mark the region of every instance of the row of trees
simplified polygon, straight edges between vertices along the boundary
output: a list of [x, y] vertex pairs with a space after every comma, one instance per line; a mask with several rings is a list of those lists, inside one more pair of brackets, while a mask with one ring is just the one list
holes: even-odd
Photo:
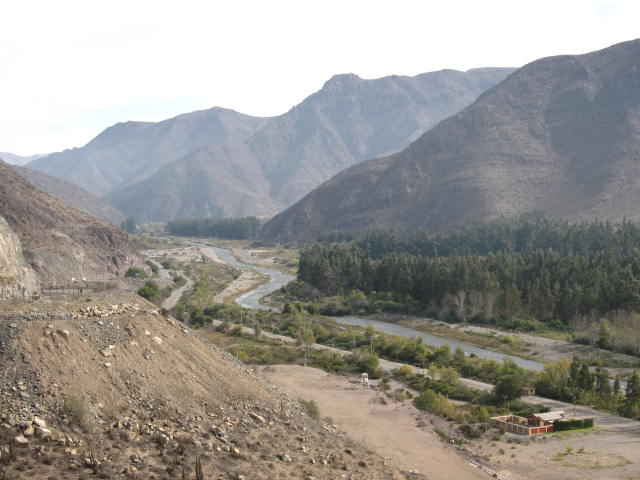
[[561, 254], [573, 253], [589, 257], [606, 250], [614, 250], [623, 256], [636, 255], [640, 239], [640, 228], [634, 223], [625, 221], [620, 225], [615, 226], [609, 222], [594, 221], [574, 222], [548, 217], [540, 213], [528, 213], [518, 217], [502, 218], [469, 225], [451, 233], [432, 235], [422, 232], [411, 234], [405, 234], [389, 229], [373, 230], [362, 232], [338, 232], [321, 234], [317, 241], [321, 243], [354, 243], [372, 258], [380, 258], [386, 254], [405, 253], [427, 257], [443, 257], [468, 254], [485, 255], [498, 252], [510, 254], [526, 251], [551, 249]]
[[261, 226], [260, 220], [255, 217], [240, 217], [238, 218], [196, 218], [180, 219], [169, 222], [166, 228], [169, 234], [181, 236], [214, 237], [228, 239], [251, 239], [255, 238], [259, 231]]
[[572, 361], [567, 359], [560, 361], [546, 364], [544, 369], [538, 376], [535, 384], [537, 393], [544, 396], [574, 403], [594, 405], [600, 409], [631, 418], [640, 419], [640, 376], [635, 371], [628, 381], [625, 389], [621, 388], [621, 382], [618, 376], [612, 384], [607, 372], [601, 363], [597, 365], [595, 372], [590, 371], [588, 363], [584, 360], [575, 357]]
[[[575, 224], [536, 217], [530, 224], [523, 219], [498, 221], [470, 228], [447, 237], [441, 236], [432, 241], [421, 237], [403, 238], [392, 232], [364, 234], [351, 242], [309, 244], [301, 252], [298, 277], [327, 295], [347, 295], [354, 290], [362, 291], [368, 298], [378, 298], [382, 292], [395, 302], [416, 306], [425, 314], [455, 321], [474, 321], [521, 329], [546, 327], [568, 331], [573, 326], [583, 339], [606, 348], [616, 347], [637, 354], [638, 342], [623, 342], [629, 336], [615, 332], [638, 332], [640, 300], [640, 230], [628, 221], [616, 230], [610, 225], [597, 222]], [[607, 338], [600, 337], [602, 318], [607, 318]], [[433, 256], [431, 250], [447, 251], [448, 256]], [[550, 233], [544, 237], [545, 228], [550, 228]], [[453, 245], [446, 246], [448, 237]], [[497, 249], [486, 252], [489, 247]]]

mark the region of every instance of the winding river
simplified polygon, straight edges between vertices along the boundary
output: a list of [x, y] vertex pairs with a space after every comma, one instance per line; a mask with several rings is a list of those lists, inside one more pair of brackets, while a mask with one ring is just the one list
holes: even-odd
[[[409, 338], [416, 337], [421, 338], [426, 345], [441, 346], [447, 344], [454, 350], [460, 347], [466, 352], [481, 358], [494, 360], [501, 362], [506, 357], [512, 360], [518, 365], [528, 370], [539, 371], [543, 369], [544, 364], [540, 362], [524, 359], [520, 357], [504, 354], [416, 330], [388, 322], [354, 317], [331, 317], [334, 321], [344, 324], [364, 327], [371, 326], [377, 331]], [[269, 281], [253, 290], [242, 295], [235, 300], [242, 307], [264, 310], [275, 310], [258, 302], [260, 299], [294, 280], [294, 276], [282, 273], [274, 269], [261, 266], [250, 265], [239, 261], [228, 249], [206, 245], [208, 247], [213, 249], [222, 260], [234, 266], [252, 269], [270, 277]]]

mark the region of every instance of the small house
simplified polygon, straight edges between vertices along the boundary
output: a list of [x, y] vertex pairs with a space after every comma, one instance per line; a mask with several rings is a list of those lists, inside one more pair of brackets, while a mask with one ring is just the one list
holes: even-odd
[[548, 425], [552, 425], [556, 420], [562, 420], [565, 416], [565, 411], [552, 411], [544, 413], [539, 413], [531, 415], [527, 418], [529, 425], [542, 426]]

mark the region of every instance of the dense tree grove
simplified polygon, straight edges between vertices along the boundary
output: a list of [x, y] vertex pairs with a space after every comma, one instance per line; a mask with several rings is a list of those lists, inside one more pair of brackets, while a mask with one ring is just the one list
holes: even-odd
[[215, 237], [227, 239], [250, 239], [255, 238], [261, 226], [260, 220], [255, 217], [242, 217], [238, 218], [199, 218], [179, 219], [168, 223], [167, 228], [167, 232], [173, 235], [184, 236], [211, 237]]
[[536, 392], [541, 395], [574, 403], [593, 405], [600, 409], [616, 413], [629, 418], [640, 419], [640, 378], [635, 370], [624, 388], [621, 388], [621, 383], [618, 376], [612, 384], [605, 368], [599, 363], [593, 373], [584, 359], [575, 358], [571, 361], [567, 359], [557, 362], [547, 363], [535, 382]]
[[640, 227], [628, 221], [617, 227], [608, 223], [596, 222], [573, 223], [534, 215], [513, 219], [502, 219], [472, 226], [451, 234], [429, 237], [425, 235], [403, 236], [393, 231], [378, 231], [355, 235], [347, 241], [310, 244], [301, 251], [298, 278], [328, 295], [344, 295], [357, 289], [372, 299], [384, 294], [398, 304], [418, 306], [423, 313], [448, 320], [496, 324], [508, 328], [525, 329], [548, 328], [573, 331], [577, 339], [603, 347], [637, 354], [640, 347], [640, 323], [636, 314], [640, 309]]

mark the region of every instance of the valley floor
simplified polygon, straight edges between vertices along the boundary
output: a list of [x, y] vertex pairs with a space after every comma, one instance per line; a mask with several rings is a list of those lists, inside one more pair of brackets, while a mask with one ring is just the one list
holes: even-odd
[[[318, 369], [294, 365], [256, 366], [255, 371], [289, 394], [305, 400], [315, 400], [322, 416], [330, 417], [332, 423], [362, 445], [371, 449], [402, 469], [416, 470], [431, 479], [472, 479], [490, 478], [447, 447], [434, 432], [434, 428], [447, 429], [447, 422], [415, 409], [408, 401], [396, 407], [390, 399], [386, 405], [380, 403], [380, 392], [361, 388], [359, 379], [330, 374]], [[640, 436], [640, 423], [579, 406], [576, 413], [578, 417], [594, 417], [596, 428], [586, 432], [566, 432], [533, 437], [510, 434], [494, 439], [497, 430], [491, 430], [481, 439], [467, 441], [464, 447], [478, 457], [485, 457], [502, 480], [522, 480], [543, 477], [548, 480], [576, 480], [635, 479], [640, 477], [640, 451], [637, 447]], [[564, 409], [570, 417], [573, 411], [571, 405], [538, 397], [524, 397], [525, 401], [544, 404], [556, 409]]]
[[357, 442], [381, 455], [402, 470], [417, 470], [429, 479], [454, 480], [481, 479], [490, 477], [471, 465], [445, 446], [432, 430], [431, 425], [420, 426], [419, 420], [426, 417], [424, 413], [419, 411], [408, 402], [397, 407], [390, 401], [386, 404], [380, 403], [380, 392], [362, 388], [358, 380], [330, 374], [318, 369], [293, 365], [279, 365], [275, 366], [257, 367], [257, 373], [266, 378], [287, 393], [304, 400], [313, 400], [317, 403], [321, 415], [330, 417], [333, 424], [346, 433]]

